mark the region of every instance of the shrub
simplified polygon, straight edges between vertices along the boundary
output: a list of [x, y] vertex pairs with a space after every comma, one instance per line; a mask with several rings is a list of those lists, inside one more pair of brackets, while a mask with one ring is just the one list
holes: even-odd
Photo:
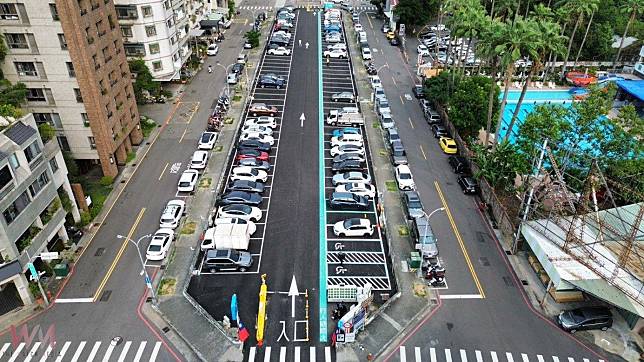
[[92, 219], [92, 217], [90, 213], [85, 211], [81, 211], [80, 214], [80, 219], [78, 223], [77, 222], [77, 227], [81, 228], [89, 224]]
[[114, 178], [110, 176], [102, 176], [100, 180], [100, 185], [106, 187], [108, 187], [112, 185], [114, 181]]
[[46, 143], [52, 139], [55, 135], [55, 131], [53, 127], [47, 123], [43, 123], [38, 126], [38, 129], [41, 137], [43, 141], [43, 143]]

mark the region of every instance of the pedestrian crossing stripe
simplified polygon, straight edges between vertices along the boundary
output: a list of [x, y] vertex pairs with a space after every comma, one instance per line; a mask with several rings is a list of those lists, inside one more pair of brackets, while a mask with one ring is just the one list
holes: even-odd
[[[311, 346], [309, 348], [297, 346], [294, 347], [292, 353], [289, 347], [283, 346], [272, 348], [270, 345], [262, 348], [250, 347], [248, 358], [248, 362], [262, 361], [267, 362], [278, 360], [281, 362], [292, 361], [298, 362], [303, 361], [308, 361], [313, 362], [317, 361], [316, 356], [316, 347]], [[331, 346], [319, 347], [319, 348], [323, 348], [324, 362], [332, 362], [332, 355]], [[278, 351], [278, 359], [272, 359], [271, 355], [274, 349]], [[307, 359], [305, 355], [308, 355], [309, 358]], [[263, 357], [258, 357], [259, 355], [263, 355]]]
[[267, 10], [269, 11], [273, 9], [273, 7], [269, 6], [241, 6], [237, 8], [241, 10]]
[[[81, 361], [86, 362], [98, 361], [107, 362], [111, 360], [114, 361], [113, 357], [118, 356], [117, 362], [123, 362], [127, 361], [140, 362], [147, 361], [152, 362], [157, 360], [162, 342], [156, 341], [149, 354], [146, 350], [148, 343], [147, 341], [140, 341], [137, 348], [130, 348], [137, 342], [127, 341], [122, 344], [116, 344], [111, 341], [107, 342], [98, 341], [94, 342], [80, 341], [76, 346], [74, 342], [68, 341], [50, 344], [45, 347], [39, 342], [34, 342], [31, 346], [27, 346], [25, 342], [19, 343], [14, 349], [11, 343], [6, 343], [0, 347], [0, 361], [17, 362], [15, 361], [34, 362], [44, 362], [48, 361], [59, 362], [77, 362]], [[101, 348], [107, 345], [106, 349]]]

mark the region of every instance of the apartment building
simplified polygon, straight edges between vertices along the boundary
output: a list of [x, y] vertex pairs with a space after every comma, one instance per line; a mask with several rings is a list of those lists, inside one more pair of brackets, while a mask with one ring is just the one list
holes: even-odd
[[142, 140], [137, 107], [116, 13], [112, 0], [0, 0], [0, 29], [9, 51], [2, 66], [3, 76], [13, 83], [24, 82], [28, 89], [27, 102], [22, 108], [27, 112], [33, 113], [37, 123], [49, 123], [56, 129], [60, 146], [82, 164], [100, 164], [104, 175], [115, 176], [118, 172], [118, 165], [124, 165], [132, 145], [138, 145]]
[[114, 0], [119, 24], [124, 43], [125, 53], [128, 58], [140, 58], [145, 61], [155, 80], [160, 81], [168, 81], [180, 79], [182, 68], [192, 53], [192, 49], [189, 42], [190, 34], [190, 29], [196, 27], [203, 16], [209, 11], [210, 3], [205, 0]]
[[[64, 225], [68, 210], [74, 220], [79, 220], [79, 212], [67, 176], [67, 170], [61, 150], [55, 139], [43, 141], [37, 129], [37, 123], [33, 115], [29, 114], [19, 120], [0, 118], [0, 306], [0, 315], [22, 305], [27, 305], [33, 302], [28, 285], [27, 263], [34, 263], [40, 271], [42, 263], [39, 257], [40, 253], [48, 251], [61, 242], [66, 242], [68, 238]], [[65, 210], [63, 199], [68, 199], [71, 209]]]

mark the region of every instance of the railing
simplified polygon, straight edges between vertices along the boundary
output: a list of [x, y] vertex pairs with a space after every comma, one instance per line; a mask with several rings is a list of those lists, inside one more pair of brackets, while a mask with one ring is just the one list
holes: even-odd
[[62, 207], [59, 208], [42, 230], [35, 236], [34, 236], [30, 245], [21, 252], [19, 259], [21, 265], [24, 269], [27, 263], [31, 261], [30, 258], [34, 258], [38, 256], [41, 251], [46, 245], [49, 240], [50, 235], [62, 225], [64, 221], [66, 213]]

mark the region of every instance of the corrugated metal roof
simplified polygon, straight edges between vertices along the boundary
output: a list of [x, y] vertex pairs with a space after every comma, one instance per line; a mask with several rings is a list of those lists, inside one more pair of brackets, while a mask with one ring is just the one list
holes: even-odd
[[19, 121], [3, 132], [6, 136], [10, 139], [17, 144], [21, 145], [36, 133], [37, 131], [31, 127]]

